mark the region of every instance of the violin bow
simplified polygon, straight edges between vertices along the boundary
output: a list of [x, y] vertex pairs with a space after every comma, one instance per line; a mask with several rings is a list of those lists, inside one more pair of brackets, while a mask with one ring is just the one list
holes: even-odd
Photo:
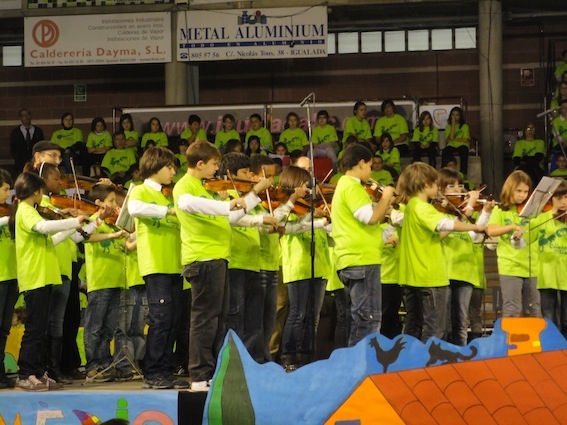
[[530, 231], [535, 229], [548, 222], [554, 219], [558, 220], [561, 218], [566, 216], [567, 214], [567, 210], [563, 211], [560, 214], [554, 215], [550, 218], [540, 223], [535, 226], [529, 228]]
[[[270, 197], [269, 190], [270, 189], [266, 188], [266, 193], [269, 210], [271, 216], [274, 217], [274, 215]], [[264, 179], [267, 179], [265, 169], [263, 165], [262, 167], [262, 172]]]
[[449, 206], [457, 213], [458, 217], [462, 219], [462, 220], [466, 220], [470, 222], [471, 223], [475, 224], [475, 220], [471, 217], [469, 217], [458, 207], [451, 202], [440, 192], [439, 191], [437, 196], [447, 203], [443, 206]]
[[[226, 170], [227, 176], [231, 182], [234, 190], [236, 191], [238, 197], [241, 197], [241, 194], [239, 190], [238, 190], [231, 173], [229, 169]], [[238, 205], [243, 209], [246, 210], [242, 205]]]
[[71, 156], [70, 158], [70, 163], [72, 171], [72, 174], [74, 179], [75, 187], [78, 199], [81, 201], [81, 195], [79, 189], [78, 183], [75, 170], [73, 158]]

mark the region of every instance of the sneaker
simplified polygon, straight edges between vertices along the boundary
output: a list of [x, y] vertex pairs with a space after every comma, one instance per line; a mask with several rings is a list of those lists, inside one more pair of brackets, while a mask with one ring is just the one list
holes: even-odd
[[188, 389], [190, 386], [189, 382], [185, 380], [180, 379], [176, 379], [174, 375], [172, 375], [167, 377], [167, 379], [171, 381], [174, 389]]
[[189, 375], [187, 368], [181, 365], [182, 366], [178, 366], [176, 370], [175, 370], [173, 374], [176, 376], [184, 377], [188, 377]]
[[211, 380], [207, 380], [209, 381], [200, 381], [192, 382], [191, 385], [190, 391], [193, 392], [208, 392], [210, 388], [211, 384]]
[[103, 367], [99, 367], [96, 369], [92, 369], [87, 372], [86, 379], [87, 381], [91, 381], [97, 383], [101, 383], [114, 381], [115, 377], [109, 370], [105, 371]]
[[72, 377], [67, 376], [63, 374], [60, 370], [53, 368], [54, 369], [49, 369], [48, 373], [49, 377], [58, 383], [68, 385], [73, 383], [73, 381]]
[[70, 377], [74, 380], [84, 380], [86, 376], [86, 372], [80, 370], [76, 368], [75, 369], [68, 371], [63, 372], [64, 375]]
[[0, 389], [13, 388], [15, 387], [16, 380], [5, 375], [0, 375]]
[[134, 376], [133, 372], [129, 370], [124, 371], [122, 370], [116, 369], [115, 372], [115, 380], [119, 382], [122, 382], [129, 381], [133, 380]]
[[50, 377], [49, 377], [47, 373], [45, 373], [39, 380], [46, 386], [49, 391], [58, 390], [62, 390], [64, 386], [63, 384], [56, 381]]
[[48, 391], [48, 387], [34, 375], [30, 375], [29, 377], [23, 379], [19, 378], [16, 379], [16, 387], [22, 389], [26, 391], [32, 391], [41, 392]]
[[155, 378], [144, 378], [142, 388], [149, 389], [170, 389], [174, 388], [173, 382], [161, 375], [159, 375]]

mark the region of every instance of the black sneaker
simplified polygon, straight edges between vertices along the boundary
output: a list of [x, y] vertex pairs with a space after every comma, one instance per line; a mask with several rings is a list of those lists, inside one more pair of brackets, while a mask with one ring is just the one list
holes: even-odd
[[48, 372], [49, 377], [51, 378], [58, 383], [66, 385], [72, 384], [74, 382], [73, 381], [72, 377], [65, 376], [62, 372], [57, 369], [49, 369]]
[[189, 375], [187, 368], [181, 365], [182, 366], [178, 366], [176, 370], [175, 370], [173, 374], [176, 376], [184, 377], [188, 377]]
[[174, 375], [171, 375], [166, 378], [171, 381], [174, 389], [188, 389], [190, 386], [189, 382], [181, 379], [176, 379]]
[[61, 372], [65, 375], [65, 376], [70, 377], [74, 380], [84, 380], [86, 376], [86, 372], [80, 370], [76, 368], [75, 369], [68, 371]]
[[122, 382], [129, 381], [133, 380], [134, 376], [133, 372], [131, 370], [127, 370], [123, 371], [123, 370], [116, 369], [115, 372], [115, 377], [116, 381]]
[[0, 389], [13, 388], [15, 388], [16, 380], [7, 376], [8, 375], [0, 375]]
[[149, 389], [173, 389], [174, 385], [172, 381], [161, 375], [159, 375], [154, 378], [144, 378], [142, 388]]

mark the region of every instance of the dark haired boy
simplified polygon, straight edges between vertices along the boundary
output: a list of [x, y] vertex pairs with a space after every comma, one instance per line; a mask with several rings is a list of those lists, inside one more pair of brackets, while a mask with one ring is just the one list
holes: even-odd
[[361, 183], [365, 183], [371, 176], [372, 152], [359, 144], [354, 144], [346, 149], [341, 159], [345, 174], [338, 182], [334, 195], [331, 216], [333, 224], [334, 254], [334, 263], [347, 294], [347, 315], [349, 326], [349, 346], [353, 346], [370, 333], [379, 333], [381, 321], [381, 287], [380, 274], [382, 233], [380, 226], [395, 192], [392, 187], [385, 187], [380, 201], [374, 206], [370, 197]]
[[193, 143], [194, 141], [199, 140], [207, 141], [207, 136], [205, 131], [201, 127], [201, 119], [198, 115], [192, 114], [188, 118], [188, 127], [181, 133], [180, 138], [187, 140], [189, 144]]

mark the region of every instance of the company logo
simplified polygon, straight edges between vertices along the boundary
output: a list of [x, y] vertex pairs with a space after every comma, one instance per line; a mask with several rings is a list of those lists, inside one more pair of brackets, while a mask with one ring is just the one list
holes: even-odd
[[243, 10], [242, 15], [237, 17], [238, 25], [253, 25], [258, 24], [267, 25], [267, 16], [263, 14], [259, 9], [252, 15], [248, 15], [248, 10]]
[[55, 22], [48, 20], [41, 20], [33, 27], [32, 34], [33, 39], [36, 44], [40, 47], [44, 48], [48, 48], [54, 45], [58, 41], [59, 35], [59, 29]]

